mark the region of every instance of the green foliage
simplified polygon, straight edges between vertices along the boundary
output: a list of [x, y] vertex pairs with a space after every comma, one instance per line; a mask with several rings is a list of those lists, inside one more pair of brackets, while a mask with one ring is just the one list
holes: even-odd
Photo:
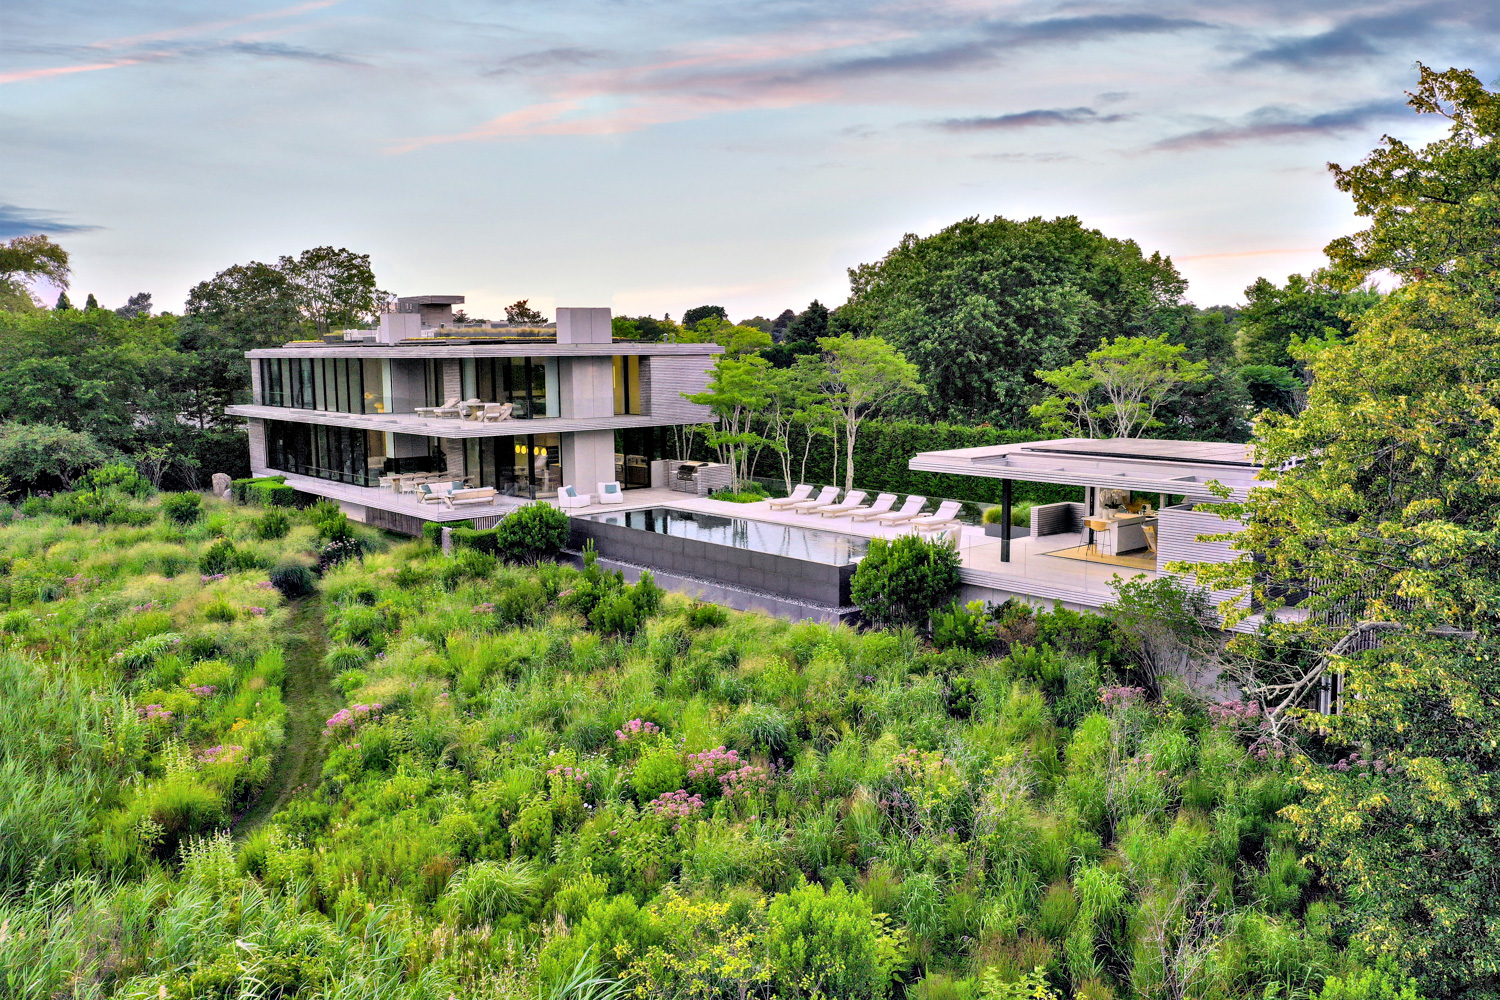
[[161, 507], [166, 518], [176, 525], [185, 526], [193, 524], [200, 518], [202, 511], [202, 495], [195, 493], [168, 493], [161, 498]]
[[953, 600], [959, 588], [959, 554], [947, 540], [930, 540], [908, 534], [892, 540], [877, 538], [871, 540], [866, 557], [860, 563], [851, 582], [851, 597], [868, 619], [876, 623], [925, 629], [935, 612]]
[[531, 503], [505, 515], [495, 529], [495, 553], [508, 562], [531, 565], [541, 560], [554, 560], [568, 542], [570, 531], [568, 515], [560, 509], [546, 503]]
[[859, 998], [883, 997], [897, 961], [898, 939], [879, 928], [866, 900], [849, 892], [837, 881], [827, 893], [821, 885], [804, 885], [773, 898], [768, 910], [768, 946], [775, 984], [783, 997], [835, 996]]
[[296, 508], [303, 505], [303, 496], [294, 488], [286, 485], [284, 476], [276, 476], [235, 480], [231, 481], [231, 495], [237, 503], [266, 507]]
[[272, 541], [285, 538], [291, 529], [291, 518], [285, 511], [274, 509], [268, 511], [255, 522], [255, 537], [264, 541]]
[[500, 917], [529, 909], [537, 899], [543, 878], [534, 863], [522, 859], [507, 862], [479, 861], [467, 867], [450, 881], [444, 896], [443, 904], [462, 927], [494, 923]]
[[1316, 1000], [1425, 1000], [1418, 984], [1415, 980], [1404, 976], [1386, 964], [1371, 969], [1357, 970], [1344, 977], [1330, 976], [1316, 995]]
[[884, 336], [918, 366], [929, 395], [913, 401], [928, 417], [964, 422], [992, 421], [1002, 426], [1020, 426], [1039, 395], [1034, 372], [1061, 368], [1107, 338], [1171, 334], [1186, 324], [1185, 283], [1165, 257], [1144, 255], [1134, 242], [1108, 238], [1071, 217], [1017, 222], [998, 217], [990, 220], [966, 219], [926, 238], [908, 236], [881, 261], [852, 269], [850, 301], [836, 315], [842, 325], [856, 332]]
[[1066, 367], [1033, 373], [1052, 390], [1049, 396], [1029, 412], [1047, 429], [1067, 436], [1131, 438], [1164, 425], [1158, 414], [1189, 388], [1210, 380], [1208, 362], [1187, 360], [1187, 348], [1158, 338], [1118, 337], [1111, 342], [1101, 342], [1099, 347]]
[[298, 558], [289, 558], [278, 562], [268, 573], [269, 582], [287, 599], [293, 599], [312, 592], [316, 587], [316, 579], [310, 568]]
[[68, 488], [89, 471], [108, 460], [110, 452], [89, 433], [49, 423], [7, 423], [0, 423], [0, 469], [4, 470], [6, 489], [32, 490]]

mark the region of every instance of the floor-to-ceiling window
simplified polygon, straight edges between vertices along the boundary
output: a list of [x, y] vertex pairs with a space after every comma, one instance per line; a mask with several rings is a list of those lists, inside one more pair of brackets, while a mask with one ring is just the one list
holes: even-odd
[[618, 415], [643, 413], [641, 381], [640, 374], [640, 357], [636, 355], [613, 356], [614, 412]]
[[548, 374], [549, 365], [556, 365], [555, 359], [519, 357], [469, 359], [465, 363], [466, 383], [471, 384], [474, 396], [484, 402], [512, 403], [512, 419], [542, 418], [547, 416], [549, 407]]
[[503, 495], [537, 498], [555, 496], [561, 481], [560, 441], [558, 434], [531, 434], [505, 437], [470, 438], [466, 442], [466, 473], [476, 477], [478, 485], [493, 487]]
[[381, 359], [337, 358], [273, 358], [260, 360], [262, 405], [352, 413], [386, 413], [386, 361]]
[[386, 461], [384, 432], [266, 420], [267, 461], [270, 467], [285, 472], [360, 486], [376, 486]]

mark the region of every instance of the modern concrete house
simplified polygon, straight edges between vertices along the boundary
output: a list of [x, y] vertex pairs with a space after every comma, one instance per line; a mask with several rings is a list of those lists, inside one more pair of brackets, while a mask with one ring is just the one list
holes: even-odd
[[[555, 325], [516, 327], [501, 324], [463, 325], [453, 315], [463, 296], [420, 296], [399, 299], [396, 311], [382, 316], [379, 329], [249, 351], [254, 402], [227, 408], [248, 421], [252, 471], [258, 475], [283, 474], [298, 490], [334, 499], [366, 523], [412, 533], [425, 521], [497, 516], [527, 500], [556, 497], [563, 485], [591, 495], [602, 482], [619, 482], [624, 489], [652, 487], [652, 462], [678, 457], [673, 428], [712, 421], [708, 408], [688, 402], [682, 394], [703, 391], [718, 345], [614, 342], [608, 308], [560, 308]], [[391, 488], [391, 476], [437, 472], [497, 491], [493, 503], [459, 508], [422, 504], [414, 495]]]

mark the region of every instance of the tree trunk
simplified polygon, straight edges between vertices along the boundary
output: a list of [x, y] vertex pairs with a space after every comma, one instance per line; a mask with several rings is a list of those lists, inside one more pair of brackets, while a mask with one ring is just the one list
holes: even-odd
[[854, 453], [857, 430], [857, 424], [851, 422], [846, 428], [846, 467], [845, 488], [846, 492], [854, 488]]

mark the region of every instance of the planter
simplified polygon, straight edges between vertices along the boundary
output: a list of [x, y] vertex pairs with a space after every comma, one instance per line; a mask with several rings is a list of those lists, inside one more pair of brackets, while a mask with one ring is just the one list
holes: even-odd
[[[986, 536], [999, 538], [1003, 537], [1003, 531], [1004, 525], [1001, 523], [989, 523], [982, 526]], [[1011, 537], [1015, 539], [1017, 528], [1012, 527]]]

